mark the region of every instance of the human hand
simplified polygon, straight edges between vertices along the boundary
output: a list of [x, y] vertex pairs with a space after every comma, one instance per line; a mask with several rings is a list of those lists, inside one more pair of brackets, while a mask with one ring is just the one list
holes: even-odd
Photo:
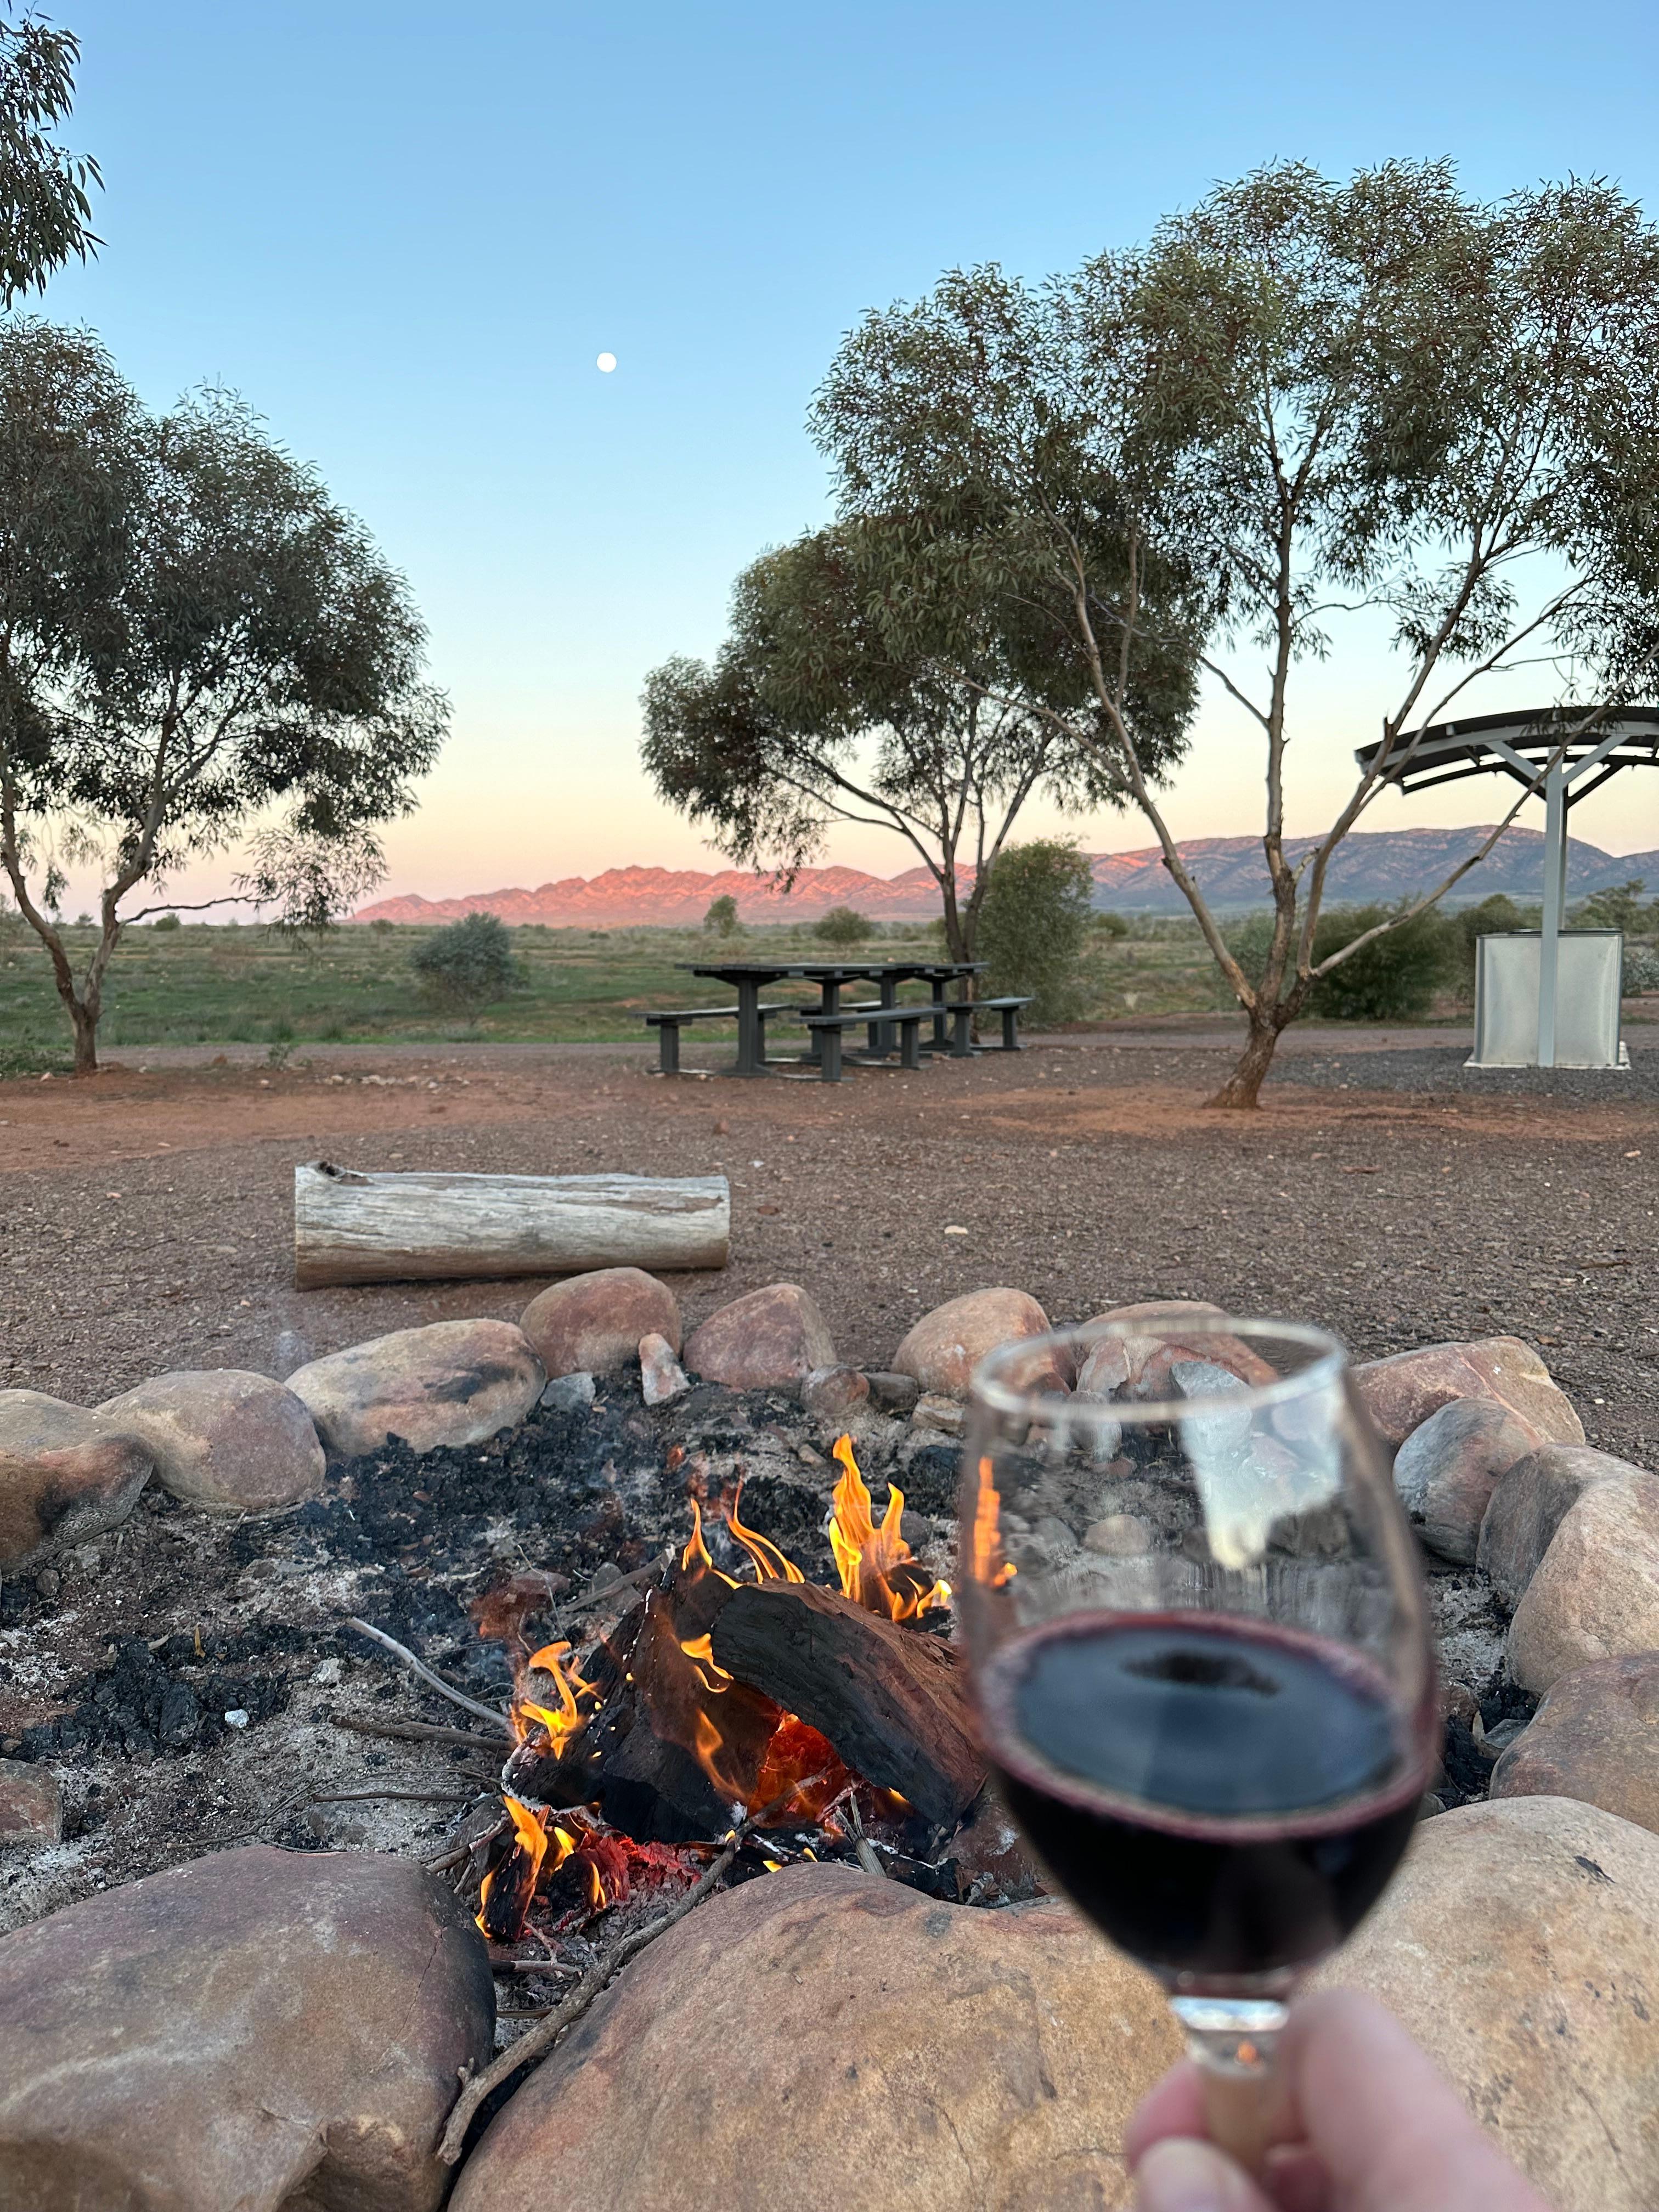
[[1279, 2045], [1275, 2069], [1283, 2105], [1261, 2183], [1255, 2182], [1205, 2139], [1200, 2076], [1190, 2061], [1176, 2066], [1145, 2098], [1128, 2130], [1125, 2151], [1136, 2181], [1136, 2212], [1551, 2212], [1545, 2201], [1499, 2152], [1400, 2022], [1379, 2004], [1355, 1992], [1338, 1989], [1296, 2005]]

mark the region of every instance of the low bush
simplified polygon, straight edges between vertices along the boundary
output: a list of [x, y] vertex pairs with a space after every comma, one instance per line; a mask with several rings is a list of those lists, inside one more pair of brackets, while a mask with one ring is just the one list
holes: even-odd
[[814, 922], [812, 933], [818, 941], [834, 945], [852, 946], [866, 943], [873, 933], [874, 926], [869, 919], [848, 906], [841, 905], [829, 910]]
[[411, 966], [428, 994], [465, 1014], [473, 1023], [483, 1008], [507, 994], [518, 979], [509, 932], [498, 917], [486, 913], [474, 913], [434, 933], [412, 952]]
[[1088, 860], [1072, 843], [1061, 841], [1041, 840], [1005, 849], [992, 865], [978, 922], [975, 951], [988, 962], [988, 995], [1027, 995], [1033, 1000], [1026, 1012], [1027, 1022], [1050, 1025], [1075, 1019], [1083, 1012], [1084, 992], [1081, 963], [1090, 925], [1093, 880]]
[[705, 911], [702, 925], [705, 933], [728, 939], [740, 933], [740, 925], [737, 901], [733, 896], [726, 893], [714, 899]]
[[[1462, 939], [1461, 919], [1431, 908], [1391, 927], [1316, 983], [1304, 1012], [1316, 1018], [1382, 1022], [1416, 1019], [1430, 1011], [1437, 991], [1453, 981], [1458, 974]], [[1327, 908], [1315, 930], [1313, 951], [1316, 966], [1389, 918], [1391, 909], [1380, 905]], [[1266, 912], [1249, 915], [1227, 932], [1227, 943], [1253, 984], [1263, 975], [1271, 943], [1274, 918]]]

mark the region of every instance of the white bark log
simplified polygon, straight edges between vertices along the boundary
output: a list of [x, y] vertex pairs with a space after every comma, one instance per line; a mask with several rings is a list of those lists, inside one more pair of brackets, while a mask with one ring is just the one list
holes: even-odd
[[321, 1162], [296, 1165], [295, 1190], [295, 1283], [300, 1289], [350, 1283], [557, 1274], [616, 1266], [678, 1271], [722, 1268], [727, 1262], [730, 1231], [730, 1188], [724, 1176], [664, 1179], [616, 1175], [551, 1177], [438, 1172], [359, 1172]]

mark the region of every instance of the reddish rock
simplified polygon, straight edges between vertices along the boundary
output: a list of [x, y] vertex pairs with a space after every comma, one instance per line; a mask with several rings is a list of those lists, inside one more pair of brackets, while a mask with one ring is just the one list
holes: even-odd
[[[1047, 1334], [1051, 1324], [1038, 1302], [1024, 1291], [1007, 1288], [988, 1288], [956, 1297], [920, 1318], [906, 1334], [894, 1358], [893, 1369], [915, 1380], [922, 1394], [965, 1401], [972, 1372], [988, 1352], [1005, 1345]], [[1047, 1357], [1019, 1380], [1024, 1389], [1066, 1390], [1073, 1378]]]
[[800, 1388], [801, 1403], [809, 1413], [825, 1422], [837, 1423], [853, 1418], [867, 1406], [871, 1394], [870, 1382], [860, 1370], [842, 1366], [815, 1370], [805, 1378]]
[[507, 2103], [461, 2171], [451, 2212], [545, 2212], [550, 2200], [618, 2212], [768, 2212], [885, 2197], [998, 2212], [1070, 2212], [1127, 2203], [1130, 2190], [1120, 2146], [1134, 2103], [1179, 2053], [1179, 2039], [1162, 1991], [1062, 1905], [1050, 1899], [993, 1911], [939, 1903], [902, 1886], [838, 1867], [798, 1867], [714, 1898], [644, 1952]]
[[1276, 1379], [1276, 1371], [1245, 1340], [1205, 1325], [1224, 1317], [1223, 1310], [1206, 1301], [1152, 1301], [1113, 1309], [1092, 1317], [1084, 1328], [1106, 1331], [1078, 1371], [1077, 1388], [1081, 1395], [1104, 1397], [1117, 1394], [1141, 1401], [1159, 1401], [1186, 1395], [1172, 1379], [1171, 1370], [1179, 1363], [1206, 1362], [1253, 1386]]
[[1500, 1597], [1512, 1608], [1518, 1604], [1563, 1520], [1588, 1489], [1599, 1482], [1644, 1478], [1644, 1469], [1585, 1446], [1548, 1445], [1516, 1462], [1497, 1483], [1481, 1525], [1476, 1555], [1478, 1566], [1491, 1578]]
[[522, 1421], [535, 1404], [547, 1379], [540, 1360], [521, 1331], [511, 1323], [492, 1319], [448, 1321], [389, 1334], [312, 1362], [289, 1376], [287, 1387], [305, 1402], [325, 1443], [341, 1456], [354, 1456], [381, 1449], [394, 1436], [418, 1453], [476, 1443]]
[[1360, 1364], [1353, 1370], [1354, 1386], [1379, 1436], [1394, 1449], [1443, 1405], [1456, 1398], [1486, 1397], [1505, 1403], [1547, 1441], [1579, 1443], [1583, 1431], [1568, 1401], [1553, 1382], [1539, 1353], [1518, 1339], [1496, 1338], [1466, 1344], [1449, 1343], [1428, 1346]]
[[694, 1375], [739, 1389], [799, 1385], [811, 1371], [836, 1366], [836, 1353], [828, 1327], [811, 1295], [796, 1285], [781, 1282], [751, 1291], [718, 1310], [693, 1333], [684, 1346], [684, 1366]]
[[1584, 1443], [1583, 1426], [1571, 1402], [1553, 1379], [1540, 1353], [1527, 1341], [1511, 1337], [1498, 1337], [1471, 1342], [1463, 1349], [1470, 1364], [1492, 1392], [1537, 1431], [1542, 1440], [1570, 1446]]
[[681, 1319], [678, 1299], [666, 1285], [639, 1268], [623, 1267], [584, 1273], [554, 1284], [529, 1302], [519, 1323], [551, 1377], [583, 1371], [597, 1375], [620, 1371], [635, 1358], [641, 1339], [650, 1334], [662, 1337], [676, 1356], [681, 1346]]
[[1529, 1724], [1500, 1757], [1491, 1780], [1492, 1796], [1547, 1796], [1577, 1799], [1659, 1834], [1659, 1652], [1649, 1651], [1596, 1662], [1556, 1680]]
[[288, 1852], [255, 1845], [204, 1857], [77, 1904], [0, 1939], [0, 2204], [17, 2212], [434, 2212], [452, 2178], [433, 2153], [462, 2072], [486, 2063], [493, 2046], [494, 1998], [485, 1948], [465, 1909], [446, 1885], [409, 1861], [383, 1855]]
[[1317, 1978], [1358, 1988], [1382, 2001], [1404, 2021], [1505, 2151], [1559, 2212], [1649, 2212], [1659, 2201], [1659, 2006], [1655, 2005], [1655, 1959], [1659, 1956], [1659, 1839], [1637, 1826], [1566, 1797], [1525, 1797], [1470, 1805], [1419, 1824], [1404, 1866], [1379, 1905]]
[[15, 1573], [126, 1520], [154, 1468], [153, 1452], [138, 1435], [104, 1429], [91, 1412], [26, 1389], [0, 1390], [0, 1572]]
[[1506, 1646], [1507, 1670], [1522, 1688], [1541, 1694], [1562, 1676], [1601, 1660], [1659, 1650], [1659, 1479], [1644, 1474], [1634, 1478], [1592, 1484], [1563, 1519], [1516, 1609]]
[[1481, 1525], [1497, 1482], [1514, 1465], [1536, 1449], [1540, 1441], [1536, 1431], [1499, 1401], [1480, 1397], [1452, 1399], [1409, 1434], [1395, 1455], [1394, 1468], [1395, 1486], [1429, 1550], [1463, 1565], [1474, 1564]]
[[647, 1407], [664, 1405], [690, 1389], [689, 1380], [676, 1358], [674, 1348], [665, 1336], [651, 1332], [641, 1338], [638, 1346], [644, 1401]]
[[228, 1370], [168, 1372], [100, 1405], [95, 1418], [105, 1427], [138, 1435], [154, 1453], [157, 1480], [173, 1495], [210, 1510], [240, 1513], [274, 1510], [300, 1503], [321, 1491], [326, 1458], [307, 1406], [283, 1384], [263, 1374]]
[[27, 1762], [0, 1759], [0, 1844], [52, 1844], [63, 1839], [63, 1811], [61, 1790], [55, 1775], [47, 1767]]

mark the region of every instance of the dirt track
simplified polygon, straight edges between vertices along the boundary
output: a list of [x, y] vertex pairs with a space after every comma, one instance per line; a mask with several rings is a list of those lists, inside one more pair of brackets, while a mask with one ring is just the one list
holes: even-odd
[[1365, 1356], [1443, 1337], [1511, 1331], [1537, 1340], [1580, 1405], [1595, 1441], [1639, 1458], [1659, 1449], [1659, 1306], [1651, 1275], [1659, 1107], [1646, 1081], [1562, 1082], [1558, 1094], [1485, 1096], [1451, 1087], [1365, 1088], [1365, 1038], [1307, 1042], [1255, 1117], [1218, 1116], [1200, 1105], [1224, 1063], [1215, 1049], [1176, 1036], [1073, 1039], [904, 1076], [866, 1072], [836, 1091], [798, 1081], [661, 1083], [640, 1055], [533, 1047], [432, 1054], [342, 1048], [283, 1071], [249, 1063], [113, 1070], [88, 1082], [0, 1085], [0, 1380], [92, 1403], [169, 1365], [272, 1366], [284, 1330], [320, 1352], [386, 1328], [459, 1313], [517, 1314], [536, 1282], [295, 1293], [290, 1286], [292, 1164], [323, 1156], [356, 1166], [728, 1173], [734, 1189], [735, 1249], [726, 1273], [680, 1281], [689, 1317], [769, 1279], [804, 1282], [823, 1306], [844, 1357], [883, 1363], [915, 1315], [956, 1291], [1000, 1280], [1030, 1288], [1058, 1321], [1159, 1292], [1325, 1319]]

